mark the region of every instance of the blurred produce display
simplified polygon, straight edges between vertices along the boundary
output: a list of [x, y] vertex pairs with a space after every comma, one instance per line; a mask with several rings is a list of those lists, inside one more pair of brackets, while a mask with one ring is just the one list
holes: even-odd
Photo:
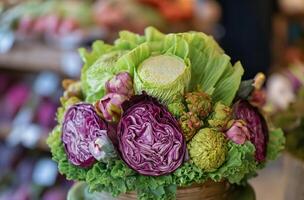
[[285, 62], [290, 64], [276, 73], [272, 74], [269, 79], [267, 86], [267, 92], [268, 104], [265, 109], [270, 113], [270, 117], [275, 125], [278, 125], [284, 129], [286, 134], [286, 149], [291, 153], [300, 159], [304, 160], [304, 58], [304, 52], [301, 48], [292, 46], [294, 47], [287, 48], [285, 58]]
[[0, 173], [0, 200], [62, 200], [66, 199], [67, 189], [71, 186], [71, 182], [66, 181], [57, 173], [57, 164], [50, 159], [48, 154], [26, 149], [20, 146], [14, 147], [7, 145], [0, 141], [0, 148], [1, 154], [0, 161], [0, 165], [2, 173]]
[[58, 0], [28, 0], [26, 1], [12, 1], [2, 2], [0, 6], [0, 66], [6, 68], [31, 71], [36, 71], [46, 69], [61, 73], [70, 77], [79, 77], [82, 65], [82, 61], [78, 55], [77, 50], [80, 46], [90, 48], [92, 41], [100, 39], [111, 42], [118, 36], [118, 32], [123, 29], [132, 31], [138, 33], [143, 33], [145, 27], [152, 25], [164, 32], [178, 32], [190, 30], [197, 30], [216, 35], [217, 24], [220, 18], [220, 9], [218, 4], [213, 0], [167, 0], [163, 1], [157, 0], [91, 0], [87, 1], [73, 0], [62, 1]]
[[29, 75], [25, 77], [18, 75], [13, 75], [6, 73], [1, 73], [0, 78], [1, 86], [0, 110], [1, 114], [0, 121], [0, 133], [1, 139], [5, 140], [9, 145], [15, 146], [21, 144], [26, 147], [34, 149], [37, 146], [43, 150], [47, 150], [45, 143], [45, 138], [47, 137], [48, 133], [55, 125], [55, 114], [59, 103], [57, 98], [61, 93], [59, 85], [59, 76], [50, 72], [43, 72], [37, 76]]
[[3, 29], [9, 29], [15, 32], [15, 36], [17, 40], [37, 40], [42, 39], [51, 44], [61, 43], [61, 47], [67, 45], [75, 48], [76, 47], [87, 38], [96, 35], [103, 35], [100, 31], [96, 31], [91, 11], [93, 6], [87, 0], [86, 2], [80, 1], [61, 1], [53, 0], [51, 1], [25, 1], [13, 7], [9, 8], [2, 13], [0, 23]]
[[163, 17], [157, 10], [150, 6], [145, 5], [135, 0], [98, 0], [94, 5], [93, 13], [95, 21], [98, 25], [102, 27], [106, 27], [110, 32], [116, 32], [122, 29], [126, 29], [137, 32], [143, 32], [144, 28], [149, 25], [153, 25], [159, 27], [163, 29], [165, 28], [165, 22]]
[[0, 176], [0, 200], [52, 200], [50, 199], [63, 200], [66, 198], [67, 190], [71, 184], [60, 176], [57, 170], [57, 164], [50, 159], [49, 151], [45, 141], [49, 131], [55, 126], [55, 114], [59, 103], [57, 99], [61, 93], [59, 82], [60, 77], [54, 73], [48, 72], [42, 72], [37, 75], [31, 74], [14, 74], [4, 71], [0, 73], [0, 136], [0, 167], [1, 171]]

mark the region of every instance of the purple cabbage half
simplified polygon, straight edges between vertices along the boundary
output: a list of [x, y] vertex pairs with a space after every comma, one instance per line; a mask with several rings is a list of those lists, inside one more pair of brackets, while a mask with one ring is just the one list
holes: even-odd
[[239, 100], [239, 101], [235, 103], [233, 107], [234, 113], [234, 117], [235, 119], [239, 119], [245, 121], [249, 130], [250, 134], [250, 140], [254, 145], [256, 149], [255, 155], [256, 161], [260, 162], [264, 161], [266, 157], [268, 138], [268, 128], [266, 122], [264, 118], [260, 113], [257, 108], [253, 107], [248, 101], [244, 100]]
[[119, 150], [122, 158], [126, 163], [131, 168], [143, 175], [154, 176], [158, 176], [170, 173], [176, 170], [182, 163], [184, 159], [186, 150], [186, 143], [181, 130], [176, 120], [167, 109], [156, 100], [145, 94], [134, 96], [129, 100], [123, 103], [122, 107], [124, 112], [118, 127]]
[[93, 106], [91, 104], [82, 103], [71, 106], [67, 111], [63, 122], [62, 131], [62, 141], [64, 145], [67, 156], [69, 161], [76, 166], [87, 167], [91, 166], [96, 160], [90, 152], [89, 149], [89, 144], [95, 141], [99, 137], [107, 133], [108, 127], [107, 123], [100, 118], [95, 111]]

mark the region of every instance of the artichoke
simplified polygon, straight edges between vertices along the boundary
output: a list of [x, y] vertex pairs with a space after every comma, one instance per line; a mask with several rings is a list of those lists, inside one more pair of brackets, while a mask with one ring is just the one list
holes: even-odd
[[100, 100], [95, 104], [95, 106], [98, 112], [102, 117], [104, 119], [109, 122], [118, 122], [120, 118], [122, 111], [121, 106], [124, 101], [128, 99], [126, 96], [114, 93], [110, 93], [106, 95]]
[[188, 93], [185, 95], [185, 99], [189, 111], [196, 114], [202, 119], [208, 116], [212, 109], [212, 103], [210, 95], [206, 94], [208, 93], [200, 92], [190, 92], [192, 93]]
[[226, 133], [226, 135], [229, 139], [238, 144], [243, 144], [248, 140], [250, 140], [250, 133], [247, 126], [245, 122], [241, 120], [233, 120], [232, 125]]
[[106, 82], [106, 89], [107, 93], [115, 93], [120, 94], [125, 96], [130, 97], [133, 95], [134, 95], [133, 84], [132, 77], [126, 72], [123, 72], [119, 73]]
[[185, 105], [181, 102], [175, 102], [173, 103], [167, 105], [169, 106], [167, 106], [169, 111], [176, 117], [180, 117], [185, 111], [186, 109]]
[[201, 127], [202, 127], [203, 123], [198, 117], [197, 115], [191, 112], [187, 112], [182, 115], [179, 120], [179, 123], [182, 129], [184, 135], [186, 139], [186, 141], [189, 141]]
[[219, 168], [224, 162], [228, 151], [227, 142], [223, 133], [217, 131], [217, 130], [209, 128], [204, 128], [199, 131], [193, 138], [190, 142], [188, 146], [190, 158], [194, 163], [197, 166], [207, 172], [212, 172]]
[[226, 106], [220, 102], [219, 102], [215, 104], [213, 113], [211, 115], [209, 120], [208, 121], [208, 125], [209, 123], [210, 127], [215, 128], [221, 131], [226, 129], [228, 123], [231, 119], [232, 115], [232, 109], [228, 106]]

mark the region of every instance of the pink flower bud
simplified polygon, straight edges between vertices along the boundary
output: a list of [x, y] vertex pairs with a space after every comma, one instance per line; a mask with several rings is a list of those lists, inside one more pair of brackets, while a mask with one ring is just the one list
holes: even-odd
[[232, 125], [228, 131], [227, 130], [226, 135], [229, 139], [238, 144], [243, 144], [248, 140], [250, 139], [250, 134], [245, 122], [241, 120], [235, 120]]
[[97, 110], [99, 111], [104, 119], [109, 122], [117, 122], [120, 118], [122, 112], [121, 105], [124, 101], [128, 99], [126, 96], [114, 93], [110, 93], [106, 95], [100, 100], [96, 103]]
[[106, 86], [107, 93], [115, 93], [120, 94], [125, 96], [130, 97], [134, 94], [132, 78], [131, 77], [127, 72], [121, 72], [123, 73], [119, 73], [111, 79], [107, 81], [105, 86]]

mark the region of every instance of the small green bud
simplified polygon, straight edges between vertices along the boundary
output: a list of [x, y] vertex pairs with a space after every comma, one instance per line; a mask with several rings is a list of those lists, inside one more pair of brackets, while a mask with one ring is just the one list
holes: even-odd
[[212, 109], [212, 103], [210, 95], [206, 94], [208, 93], [200, 92], [190, 92], [192, 93], [188, 93], [185, 95], [185, 99], [189, 111], [196, 114], [202, 119], [208, 116]]
[[179, 120], [179, 123], [182, 129], [184, 135], [186, 139], [186, 141], [189, 141], [201, 127], [202, 127], [203, 123], [198, 117], [196, 114], [189, 112], [187, 113], [183, 113]]
[[168, 110], [176, 117], [180, 117], [186, 110], [186, 109], [183, 103], [181, 102], [175, 102], [168, 105]]
[[229, 107], [225, 105], [220, 102], [217, 102], [214, 107], [214, 111], [209, 118], [208, 123], [210, 126], [211, 127], [222, 131], [227, 129], [227, 125], [230, 120], [231, 120], [232, 114], [232, 109]]

